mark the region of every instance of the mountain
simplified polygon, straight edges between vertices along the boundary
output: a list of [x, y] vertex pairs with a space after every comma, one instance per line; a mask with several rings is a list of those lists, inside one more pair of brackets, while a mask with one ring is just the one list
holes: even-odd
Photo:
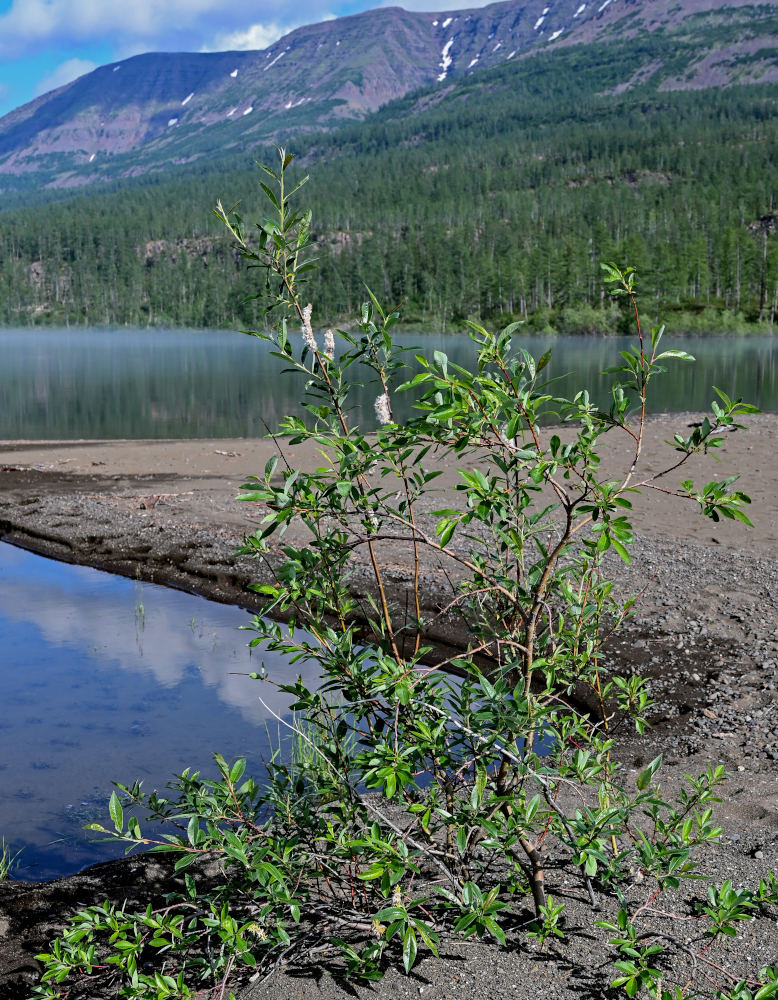
[[395, 99], [426, 86], [433, 100], [456, 80], [492, 67], [520, 61], [535, 52], [628, 39], [647, 42], [632, 70], [613, 85], [617, 91], [651, 82], [657, 89], [681, 89], [778, 80], [778, 4], [695, 0], [510, 0], [480, 8], [442, 13], [415, 13], [396, 8], [384, 8], [297, 29], [263, 51], [214, 53], [161, 53], [141, 55], [100, 68], [0, 118], [0, 192], [29, 187], [69, 187], [117, 177], [127, 177], [235, 152], [303, 130], [333, 129], [350, 120], [359, 120]]
[[778, 315], [778, 244], [775, 203], [778, 181], [778, 5], [722, 4], [715, 0], [586, 0], [513, 0], [477, 10], [428, 15], [387, 9], [299, 30], [262, 53], [141, 56], [96, 71], [0, 120], [0, 325], [132, 325], [250, 328], [261, 322], [250, 294], [253, 284], [211, 211], [218, 198], [252, 220], [261, 210], [254, 160], [271, 160], [276, 139], [297, 153], [296, 176], [310, 175], [303, 202], [313, 207], [317, 265], [307, 290], [318, 322], [342, 322], [355, 315], [368, 287], [387, 305], [402, 302], [406, 322], [445, 327], [476, 317], [500, 325], [519, 318], [535, 331], [616, 333], [626, 320], [603, 292], [600, 261], [634, 265], [640, 274], [645, 316], [696, 333], [773, 329]]
[[[778, 187], [778, 83], [666, 90], [663, 83], [713, 49], [718, 25], [670, 48], [662, 31], [606, 42], [545, 48], [533, 55], [414, 91], [361, 120], [291, 138], [295, 179], [311, 176], [297, 204], [312, 207], [316, 265], [306, 289], [318, 325], [345, 322], [356, 316], [368, 286], [387, 307], [403, 302], [403, 319], [420, 327], [461, 326], [468, 317], [502, 325], [519, 318], [539, 332], [619, 331], [626, 318], [608, 303], [601, 280], [601, 260], [636, 266], [647, 321], [666, 321], [673, 332], [771, 329], [778, 314], [778, 242], [774, 195]], [[274, 161], [276, 151], [254, 145], [249, 149], [88, 187], [6, 194], [0, 207], [0, 326], [101, 325], [255, 328], [262, 320], [250, 295], [262, 279], [258, 272], [247, 272], [212, 210], [218, 198], [252, 222], [266, 213], [253, 160]], [[641, 67], [661, 64], [662, 69], [627, 86]], [[142, 153], [127, 154], [124, 163], [138, 165]]]

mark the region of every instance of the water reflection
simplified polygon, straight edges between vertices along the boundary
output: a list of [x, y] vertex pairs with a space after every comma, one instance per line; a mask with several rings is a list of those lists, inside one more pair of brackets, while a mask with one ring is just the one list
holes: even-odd
[[[258, 773], [283, 736], [272, 713], [288, 714], [289, 699], [269, 684], [253, 681], [247, 675], [264, 661], [270, 675], [279, 679], [292, 673], [275, 654], [248, 653], [249, 633], [237, 629], [249, 619], [244, 611], [187, 594], [49, 560], [0, 543], [0, 693], [0, 833], [17, 847], [24, 845], [22, 876], [32, 878], [52, 877], [122, 853], [112, 846], [91, 844], [79, 827], [93, 818], [103, 820], [112, 780], [128, 781], [141, 776], [146, 788], [162, 787], [172, 774], [189, 766], [210, 772], [211, 751], [217, 750], [226, 757], [247, 756]], [[293, 670], [315, 687], [316, 669], [299, 663]]]
[[[0, 416], [0, 438], [134, 438], [255, 436], [276, 428], [284, 414], [301, 412], [300, 383], [294, 378], [278, 378], [281, 366], [261, 340], [223, 331], [73, 329], [69, 330], [0, 330], [2, 412]], [[770, 336], [685, 338], [666, 335], [667, 345], [689, 351], [698, 359], [695, 365], [673, 364], [671, 374], [656, 381], [651, 403], [655, 411], [699, 410], [709, 408], [711, 384], [771, 409], [778, 397], [778, 345]], [[544, 337], [514, 337], [515, 347], [523, 346], [537, 357], [551, 346], [553, 353], [549, 374], [559, 380], [554, 391], [571, 394], [588, 385], [600, 401], [607, 401], [609, 379], [601, 378], [601, 369], [619, 362], [619, 352], [633, 343], [626, 338]], [[421, 332], [397, 337], [404, 346], [422, 345], [426, 353], [442, 349], [455, 363], [469, 367], [475, 354], [471, 340], [465, 335], [437, 335]], [[378, 392], [370, 381], [355, 394], [354, 420], [374, 427], [373, 402]], [[410, 412], [411, 399], [406, 396], [395, 400], [395, 410], [402, 418]]]

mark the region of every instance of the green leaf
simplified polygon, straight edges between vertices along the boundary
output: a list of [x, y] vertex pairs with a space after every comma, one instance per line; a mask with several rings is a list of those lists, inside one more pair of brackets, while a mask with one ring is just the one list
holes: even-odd
[[508, 422], [505, 432], [505, 436], [509, 442], [511, 441], [516, 437], [522, 418], [521, 414], [517, 412]]
[[642, 791], [649, 785], [659, 767], [661, 766], [663, 755], [659, 754], [641, 773], [638, 777], [637, 782], [638, 789]]
[[611, 545], [623, 561], [628, 564], [632, 561], [628, 551], [625, 546], [614, 537], [611, 537]]
[[270, 187], [266, 184], [260, 180], [260, 186], [267, 197], [271, 202], [276, 209], [280, 211], [280, 206], [278, 201], [274, 193]]
[[[288, 200], [309, 181], [309, 176], [307, 175], [301, 179], [290, 191], [286, 192], [285, 199]], [[307, 231], [310, 227], [311, 212], [307, 211], [304, 215], [303, 220], [303, 228]]]
[[458, 524], [458, 518], [447, 518], [438, 523], [436, 530], [438, 536], [440, 545], [444, 547], [447, 545], [454, 533]]
[[113, 791], [109, 801], [109, 813], [118, 833], [123, 832], [123, 809], [119, 799], [115, 791]]
[[198, 835], [200, 830], [199, 821], [200, 817], [197, 815], [192, 815], [187, 826], [187, 839], [191, 845], [196, 845], [198, 840]]
[[538, 374], [550, 363], [552, 356], [552, 351], [553, 350], [549, 349], [541, 356], [537, 363], [536, 374]]
[[273, 169], [267, 165], [260, 161], [255, 161], [256, 165], [266, 172], [272, 178], [278, 182], [280, 179]]
[[415, 932], [412, 927], [407, 927], [403, 937], [403, 963], [406, 974], [409, 973], [415, 962], [417, 951], [417, 944]]
[[484, 924], [504, 948], [507, 945], [505, 933], [498, 923], [491, 916], [484, 916]]
[[239, 782], [246, 768], [246, 759], [238, 759], [233, 766], [230, 772], [230, 783], [234, 785]]

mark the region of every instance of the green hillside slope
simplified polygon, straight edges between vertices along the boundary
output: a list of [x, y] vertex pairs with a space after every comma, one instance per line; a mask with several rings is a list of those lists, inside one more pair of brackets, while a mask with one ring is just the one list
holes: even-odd
[[[676, 328], [714, 330], [773, 323], [778, 302], [778, 254], [774, 209], [778, 172], [778, 84], [759, 84], [678, 91], [665, 90], [666, 75], [634, 85], [635, 68], [650, 66], [663, 54], [667, 71], [678, 71], [691, 52], [680, 50], [675, 65], [660, 32], [607, 45], [575, 46], [548, 52], [400, 100], [365, 121], [333, 133], [302, 137], [294, 146], [312, 179], [308, 188], [319, 250], [319, 270], [310, 291], [318, 318], [330, 322], [352, 315], [368, 284], [380, 298], [405, 303], [405, 319], [449, 327], [472, 315], [496, 321], [526, 317], [531, 328], [578, 331], [619, 329], [619, 316], [604, 309], [598, 262], [608, 258], [638, 266], [650, 309], [669, 315]], [[245, 217], [252, 218], [259, 179], [248, 161], [270, 154], [256, 151], [126, 184], [113, 191], [7, 210], [0, 215], [0, 322], [10, 326], [43, 323], [162, 324], [231, 327], [252, 322], [251, 284], [210, 210], [218, 197], [228, 204], [240, 199]]]

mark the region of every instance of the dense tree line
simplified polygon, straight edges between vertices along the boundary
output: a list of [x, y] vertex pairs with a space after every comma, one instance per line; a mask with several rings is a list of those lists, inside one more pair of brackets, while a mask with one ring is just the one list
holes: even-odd
[[[307, 196], [313, 207], [320, 265], [310, 293], [321, 321], [351, 316], [363, 298], [366, 283], [385, 301], [404, 302], [406, 319], [450, 326], [474, 315], [497, 321], [524, 316], [533, 327], [571, 330], [618, 329], [622, 319], [604, 300], [598, 262], [606, 259], [637, 266], [650, 311], [669, 313], [685, 329], [739, 329], [750, 323], [773, 324], [778, 306], [778, 244], [774, 203], [778, 166], [778, 85], [755, 85], [681, 92], [662, 91], [656, 81], [616, 94], [619, 82], [656, 57], [661, 38], [649, 37], [609, 46], [572, 47], [465, 79], [451, 88], [408, 97], [363, 123], [330, 134], [298, 137], [301, 168], [312, 174]], [[8, 210], [0, 214], [0, 321], [6, 325], [57, 323], [235, 327], [257, 320], [244, 270], [210, 211], [218, 196], [227, 205], [242, 198], [247, 217], [253, 217], [258, 175], [243, 156], [121, 185], [115, 190]]]

